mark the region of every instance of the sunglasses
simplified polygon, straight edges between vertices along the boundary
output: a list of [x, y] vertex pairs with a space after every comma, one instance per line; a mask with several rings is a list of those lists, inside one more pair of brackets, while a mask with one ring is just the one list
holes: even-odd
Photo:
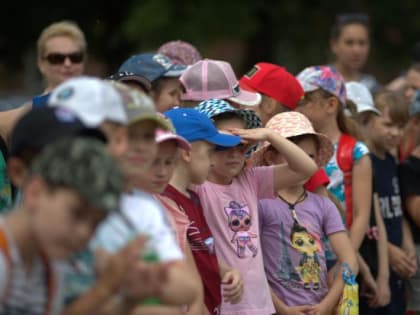
[[54, 65], [63, 64], [67, 58], [74, 64], [78, 64], [82, 62], [84, 58], [84, 53], [82, 52], [76, 52], [68, 54], [56, 53], [50, 53], [44, 57], [42, 58], [46, 60], [51, 64]]

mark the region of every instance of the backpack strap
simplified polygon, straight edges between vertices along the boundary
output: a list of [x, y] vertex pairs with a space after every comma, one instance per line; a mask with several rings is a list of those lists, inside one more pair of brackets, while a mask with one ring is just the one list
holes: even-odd
[[6, 260], [7, 268], [8, 268], [7, 275], [5, 290], [3, 296], [0, 297], [0, 304], [3, 304], [10, 294], [11, 289], [12, 261], [8, 242], [4, 231], [1, 227], [0, 229], [0, 249], [4, 255]]
[[344, 180], [346, 211], [345, 219], [346, 223], [346, 227], [349, 229], [351, 227], [353, 219], [353, 213], [352, 190], [352, 171], [354, 162], [353, 158], [353, 154], [354, 148], [356, 144], [356, 139], [347, 134], [341, 134], [338, 144], [337, 153], [337, 163], [339, 167], [342, 171], [344, 175]]
[[[45, 315], [49, 315], [52, 311], [53, 303], [57, 289], [54, 275], [54, 271], [46, 255], [44, 253], [41, 258], [46, 270], [45, 277], [47, 284], [47, 298], [45, 310]], [[0, 249], [3, 253], [6, 259], [8, 267], [7, 277], [6, 284], [6, 288], [4, 293], [2, 297], [0, 297], [0, 304], [3, 304], [5, 300], [9, 297], [11, 291], [12, 281], [12, 271], [13, 267], [11, 255], [9, 246], [4, 229], [0, 227]]]

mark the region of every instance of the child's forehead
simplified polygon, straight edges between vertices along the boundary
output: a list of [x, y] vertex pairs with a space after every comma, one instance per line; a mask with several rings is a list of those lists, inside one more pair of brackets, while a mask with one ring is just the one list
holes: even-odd
[[231, 118], [226, 118], [219, 120], [215, 120], [215, 125], [216, 125], [218, 129], [222, 129], [237, 128], [245, 128], [246, 124], [244, 120], [242, 118], [238, 117], [229, 117]]

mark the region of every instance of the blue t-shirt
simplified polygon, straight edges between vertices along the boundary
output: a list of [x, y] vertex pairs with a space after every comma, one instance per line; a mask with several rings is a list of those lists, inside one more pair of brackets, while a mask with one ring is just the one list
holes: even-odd
[[374, 177], [374, 191], [378, 193], [380, 207], [387, 232], [388, 241], [396, 246], [400, 246], [402, 243], [402, 210], [398, 174], [398, 168], [395, 159], [387, 152], [385, 159], [381, 159], [371, 153], [372, 165]]

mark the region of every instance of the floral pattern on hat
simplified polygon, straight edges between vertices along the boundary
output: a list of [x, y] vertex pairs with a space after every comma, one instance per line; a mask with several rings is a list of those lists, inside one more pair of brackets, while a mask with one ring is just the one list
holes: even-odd
[[305, 69], [297, 75], [297, 78], [301, 84], [305, 92], [309, 92], [314, 91], [318, 89], [322, 89], [334, 95], [339, 99], [343, 106], [346, 104], [346, 90], [344, 78], [341, 75], [334, 67], [326, 66], [312, 66]]

